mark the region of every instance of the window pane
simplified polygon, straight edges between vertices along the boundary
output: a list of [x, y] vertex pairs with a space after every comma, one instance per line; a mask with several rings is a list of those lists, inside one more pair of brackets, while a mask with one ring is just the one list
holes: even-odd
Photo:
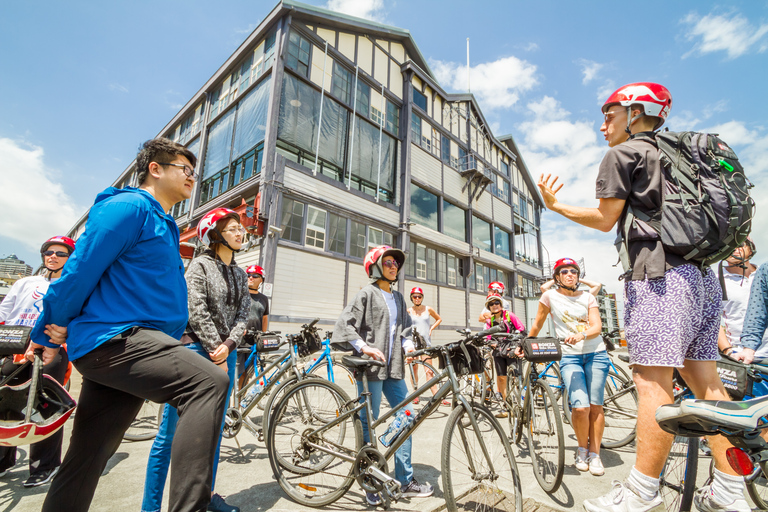
[[415, 269], [416, 249], [416, 245], [414, 242], [410, 242], [409, 248], [409, 253], [406, 258], [405, 266], [405, 270], [406, 276], [415, 277]]
[[510, 260], [509, 233], [499, 227], [495, 227], [495, 254], [503, 257]]
[[416, 277], [419, 279], [426, 279], [427, 275], [426, 266], [427, 268], [426, 253], [426, 247], [417, 243], [416, 254]]
[[492, 241], [490, 227], [488, 223], [474, 216], [472, 217], [473, 245], [483, 250], [490, 252], [492, 245]]
[[411, 221], [415, 222], [419, 224], [437, 231], [438, 227], [438, 218], [437, 214], [438, 208], [438, 197], [417, 186], [412, 184], [411, 187]]
[[289, 36], [289, 40], [288, 49], [286, 57], [286, 65], [306, 77], [308, 75], [310, 48], [310, 43], [296, 32], [292, 31]]
[[351, 73], [337, 62], [334, 61], [333, 66], [333, 73], [331, 90], [332, 94], [345, 103], [350, 104], [351, 102], [350, 95], [351, 97], [352, 84], [353, 78]]
[[394, 246], [393, 239], [394, 238], [392, 234], [384, 231], [383, 244], [386, 245], [393, 247]]
[[309, 205], [307, 213], [307, 228], [306, 232], [305, 245], [314, 247], [324, 249], [325, 245], [325, 233], [326, 211], [320, 209]]
[[359, 80], [357, 81], [357, 87], [356, 112], [366, 119], [369, 115], [370, 101], [370, 86]]
[[358, 258], [364, 258], [366, 251], [366, 228], [365, 224], [359, 223], [351, 220], [350, 256]]
[[[376, 186], [378, 182], [380, 197], [390, 203], [394, 195], [396, 144], [395, 139], [385, 133], [380, 134], [378, 127], [358, 117], [355, 124], [354, 149], [350, 166], [353, 178], [357, 181], [359, 186], [365, 185], [369, 189], [360, 189], [375, 196]], [[381, 162], [381, 171], [379, 175], [379, 158]], [[381, 139], [381, 152], [379, 149]]]
[[383, 245], [382, 241], [383, 239], [383, 234], [382, 230], [376, 228], [368, 227], [368, 248], [369, 250], [375, 247]]
[[234, 116], [234, 110], [230, 110], [210, 128], [203, 171], [202, 180], [208, 178], [229, 165], [230, 161], [230, 154]]
[[466, 241], [466, 212], [461, 208], [445, 200], [443, 202], [443, 232], [452, 237], [461, 241]]
[[451, 145], [450, 139], [446, 136], [441, 134], [441, 159], [445, 165], [450, 165], [450, 143]]
[[347, 223], [346, 218], [333, 214], [329, 214], [329, 232], [328, 236], [330, 241], [329, 251], [344, 254], [345, 255]]
[[510, 172], [509, 165], [506, 163], [502, 161], [501, 163], [500, 161], [500, 166], [501, 170], [506, 176], [510, 176]]
[[421, 119], [416, 113], [412, 113], [411, 125], [413, 142], [420, 146], [421, 143]]
[[281, 238], [299, 243], [301, 242], [301, 233], [303, 217], [304, 204], [290, 199], [285, 199], [283, 205], [281, 228]]
[[427, 279], [431, 281], [436, 281], [437, 277], [436, 276], [437, 267], [436, 260], [436, 250], [429, 248], [427, 250]]
[[413, 100], [415, 105], [419, 106], [422, 110], [427, 111], [427, 99], [425, 95], [413, 88]]
[[[490, 275], [490, 270], [487, 266], [483, 266], [483, 281], [485, 286], [486, 286], [491, 282]], [[481, 291], [486, 291], [484, 290], [478, 290]]]
[[267, 121], [266, 120], [269, 101], [269, 96], [271, 77], [265, 79], [247, 94], [239, 103], [237, 109], [237, 117], [233, 150], [233, 160], [249, 151], [264, 139]]
[[397, 135], [399, 134], [399, 124], [400, 110], [398, 106], [388, 100], [387, 103], [387, 123], [385, 127], [388, 130]]
[[438, 276], [437, 281], [442, 284], [447, 284], [447, 254], [440, 252], [438, 252]]
[[456, 286], [457, 282], [458, 271], [457, 266], [457, 260], [455, 256], [449, 254], [447, 257], [447, 284], [451, 286]]
[[485, 290], [485, 284], [483, 270], [483, 266], [477, 262], [475, 265], [475, 288], [477, 291], [484, 292]]

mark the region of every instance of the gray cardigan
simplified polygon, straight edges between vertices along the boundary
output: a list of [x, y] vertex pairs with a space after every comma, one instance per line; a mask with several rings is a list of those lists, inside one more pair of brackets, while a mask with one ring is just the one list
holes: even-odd
[[230, 265], [226, 265], [209, 249], [191, 261], [185, 275], [188, 292], [189, 323], [185, 333], [200, 343], [209, 352], [216, 350], [222, 343], [226, 343], [231, 353], [240, 342], [245, 331], [251, 300], [248, 292], [247, 277], [243, 269], [238, 267], [233, 257]]
[[[351, 344], [354, 340], [361, 339], [368, 345], [383, 351], [385, 357], [390, 353], [389, 312], [386, 302], [378, 285], [374, 283], [362, 288], [343, 311], [335, 325], [332, 337], [332, 343], [339, 345]], [[369, 380], [404, 379], [404, 359], [399, 336], [403, 329], [411, 326], [411, 319], [407, 311], [407, 307], [402, 294], [393, 290], [394, 299], [396, 303], [398, 315], [394, 340], [397, 345], [393, 347], [386, 367], [375, 368], [367, 374]]]

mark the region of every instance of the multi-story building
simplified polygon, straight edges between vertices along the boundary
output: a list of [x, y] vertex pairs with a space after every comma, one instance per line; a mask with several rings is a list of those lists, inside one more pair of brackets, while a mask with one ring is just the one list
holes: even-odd
[[[412, 286], [424, 287], [426, 301], [443, 315], [444, 334], [476, 323], [489, 281], [505, 281], [516, 313], [525, 319], [525, 297], [536, 295], [541, 270], [539, 222], [543, 203], [512, 136], [493, 136], [473, 94], [450, 94], [441, 87], [408, 31], [286, 0], [279, 3], [254, 31], [159, 133], [189, 147], [198, 157], [199, 178], [192, 199], [175, 205], [172, 211], [182, 231], [182, 241], [194, 243], [194, 229], [201, 215], [217, 206], [236, 208], [252, 231], [249, 249], [236, 256], [240, 265], [259, 263], [267, 272], [265, 291], [272, 298], [270, 326], [287, 332], [318, 316], [326, 326], [333, 323], [346, 303], [368, 282], [361, 263], [368, 249], [381, 243], [401, 247], [409, 254], [399, 287], [406, 295]], [[135, 161], [114, 182], [119, 187], [135, 184]], [[84, 227], [84, 217], [72, 231], [78, 235]]]
[[32, 267], [21, 260], [15, 255], [15, 254], [11, 254], [4, 258], [0, 259], [0, 277], [13, 281], [19, 278], [32, 275], [33, 270]]
[[607, 293], [602, 289], [597, 298], [598, 306], [602, 323], [603, 332], [610, 332], [620, 328], [619, 319], [617, 308], [617, 301], [615, 293]]

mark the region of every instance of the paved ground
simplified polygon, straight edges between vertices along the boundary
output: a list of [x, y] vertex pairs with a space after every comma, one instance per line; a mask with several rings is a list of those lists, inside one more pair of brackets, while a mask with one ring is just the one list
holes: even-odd
[[[226, 496], [228, 501], [240, 507], [243, 512], [297, 510], [303, 509], [287, 498], [273, 477], [264, 445], [245, 430], [238, 437], [242, 452], [233, 440], [224, 440], [216, 492]], [[612, 479], [625, 479], [635, 461], [634, 444], [618, 450], [604, 450], [602, 456], [606, 469], [606, 476], [594, 477], [587, 473], [580, 473], [571, 466], [576, 444], [571, 428], [565, 424], [566, 442], [566, 468], [562, 486], [553, 496], [548, 495], [541, 490], [533, 475], [527, 451], [519, 446], [514, 448], [523, 484], [523, 493], [526, 498], [526, 511], [581, 510], [581, 503], [584, 499], [604, 494], [610, 490]], [[106, 473], [101, 479], [91, 510], [96, 511], [140, 511], [144, 474], [151, 441], [139, 442], [124, 442], [109, 464]], [[440, 444], [449, 408], [441, 408], [414, 435], [413, 459], [416, 476], [433, 484], [436, 490], [432, 498], [404, 500], [392, 506], [391, 510], [417, 510], [425, 512], [439, 509], [444, 503], [441, 490], [440, 467]], [[40, 510], [47, 488], [24, 489], [21, 484], [27, 477], [27, 447], [21, 447], [18, 465], [0, 480], [0, 511], [36, 512]], [[331, 510], [365, 510], [362, 492], [356, 484], [346, 496], [326, 509]], [[709, 458], [702, 462], [702, 473], [708, 468]], [[72, 383], [75, 396], [79, 387], [77, 379]], [[69, 437], [70, 421], [66, 427], [65, 439]]]

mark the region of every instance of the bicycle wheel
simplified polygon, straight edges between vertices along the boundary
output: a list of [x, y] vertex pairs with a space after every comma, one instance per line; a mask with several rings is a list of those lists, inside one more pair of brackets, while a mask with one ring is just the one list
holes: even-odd
[[699, 438], [688, 438], [676, 436], [674, 443], [667, 458], [664, 468], [660, 477], [660, 491], [666, 511], [690, 511], [696, 486], [696, 479], [698, 462]]
[[552, 389], [555, 400], [556, 401], [560, 400], [561, 396], [565, 393], [565, 389], [558, 362], [554, 362], [545, 367], [545, 369], [539, 374], [538, 378], [546, 383]]
[[136, 417], [123, 435], [123, 440], [134, 441], [151, 440], [156, 436], [162, 417], [164, 404], [160, 404], [145, 400]]
[[605, 384], [605, 393], [603, 406], [605, 418], [605, 426], [601, 446], [605, 448], [617, 448], [627, 445], [635, 439], [636, 435], [638, 400], [637, 393], [633, 383], [621, 375], [610, 371]]
[[338, 385], [349, 397], [356, 397], [358, 394], [357, 385], [352, 371], [342, 363], [337, 361], [332, 361], [330, 373], [328, 369], [327, 359], [319, 363], [308, 372], [308, 375], [316, 376], [329, 381], [333, 378], [332, 382]]
[[[472, 410], [476, 418], [479, 429], [476, 433], [473, 429], [466, 410], [461, 406], [454, 409], [448, 419], [443, 439], [441, 454], [442, 483], [447, 510], [452, 512], [460, 510], [521, 512], [523, 504], [521, 484], [518, 469], [512, 449], [499, 423], [488, 409], [476, 403], [472, 403]], [[490, 456], [485, 458], [479, 438]]]
[[[268, 426], [274, 407], [285, 394], [285, 393], [290, 387], [298, 382], [298, 377], [292, 376], [289, 378], [285, 379], [278, 384], [276, 386], [264, 401], [263, 413], [261, 423], [261, 434], [267, 442], [266, 435], [268, 430]], [[266, 444], [267, 449], [270, 447]]]
[[[429, 379], [428, 375], [436, 375], [440, 373], [431, 364], [421, 360], [416, 360], [406, 366], [405, 370], [406, 380], [411, 390], [414, 391], [420, 386], [425, 384]], [[433, 395], [432, 394], [431, 389], [426, 389], [419, 398], [423, 398], [427, 400], [431, 399]]]
[[768, 479], [766, 479], [765, 471], [765, 467], [761, 464], [761, 473], [753, 480], [749, 482], [745, 481], [748, 493], [758, 509], [763, 510], [768, 509]]
[[458, 377], [458, 381], [460, 393], [466, 398], [482, 403], [489, 398], [488, 384], [484, 373], [476, 374], [465, 375]]
[[528, 443], [535, 477], [544, 491], [550, 493], [555, 492], [559, 487], [562, 481], [564, 470], [564, 433], [558, 405], [549, 386], [538, 381], [530, 385], [527, 391], [530, 395], [527, 421]]
[[363, 434], [360, 420], [353, 414], [334, 426], [315, 434], [311, 432], [339, 418], [350, 399], [339, 386], [325, 380], [312, 378], [301, 381], [290, 387], [276, 405], [268, 427], [268, 453], [271, 466], [280, 486], [291, 499], [304, 506], [321, 507], [334, 502], [347, 492], [354, 481], [353, 464], [331, 452], [340, 453], [354, 458], [362, 445]]
[[510, 371], [511, 367], [508, 369], [507, 386], [507, 392], [506, 407], [508, 415], [509, 429], [509, 436], [515, 444], [519, 444], [522, 438], [523, 423], [522, 402], [522, 390], [520, 382], [520, 377], [516, 376]]

